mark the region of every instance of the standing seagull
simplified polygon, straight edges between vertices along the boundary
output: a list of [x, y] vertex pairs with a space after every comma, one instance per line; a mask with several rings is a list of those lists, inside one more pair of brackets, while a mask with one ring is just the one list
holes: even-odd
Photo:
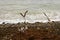
[[26, 23], [26, 21], [25, 16], [26, 18], [26, 13], [29, 11], [27, 10], [24, 14], [20, 13], [20, 14], [24, 19]]

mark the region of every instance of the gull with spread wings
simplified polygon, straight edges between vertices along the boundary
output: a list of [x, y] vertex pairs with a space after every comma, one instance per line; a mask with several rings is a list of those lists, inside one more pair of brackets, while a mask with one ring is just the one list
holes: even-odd
[[25, 13], [24, 14], [20, 13], [20, 14], [24, 19], [26, 23], [26, 18], [25, 18], [28, 11], [29, 10], [25, 11]]

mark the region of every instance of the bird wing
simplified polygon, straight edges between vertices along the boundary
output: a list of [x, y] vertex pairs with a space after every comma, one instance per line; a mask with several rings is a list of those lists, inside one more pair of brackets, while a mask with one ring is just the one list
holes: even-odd
[[48, 21], [51, 21], [47, 15], [46, 16], [45, 12], [42, 13], [47, 17]]
[[24, 16], [21, 12], [20, 15], [24, 17]]
[[24, 13], [24, 17], [25, 17], [27, 12], [28, 12], [28, 10]]

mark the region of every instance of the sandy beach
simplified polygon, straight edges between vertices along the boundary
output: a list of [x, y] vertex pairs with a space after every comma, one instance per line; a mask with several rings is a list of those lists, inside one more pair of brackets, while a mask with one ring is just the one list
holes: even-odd
[[48, 22], [44, 23], [40, 22], [30, 23], [26, 22], [16, 23], [14, 24], [8, 23], [6, 25], [4, 21], [1, 25], [0, 23], [0, 40], [59, 40], [60, 38], [60, 21], [54, 22], [56, 21], [51, 21], [53, 22]]
[[60, 0], [0, 0], [0, 40], [60, 40]]

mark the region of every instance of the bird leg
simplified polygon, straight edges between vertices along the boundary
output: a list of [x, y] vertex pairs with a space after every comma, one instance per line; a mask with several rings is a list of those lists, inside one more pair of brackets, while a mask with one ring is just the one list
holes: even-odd
[[26, 23], [26, 19], [27, 18], [23, 17], [24, 19], [25, 24]]

